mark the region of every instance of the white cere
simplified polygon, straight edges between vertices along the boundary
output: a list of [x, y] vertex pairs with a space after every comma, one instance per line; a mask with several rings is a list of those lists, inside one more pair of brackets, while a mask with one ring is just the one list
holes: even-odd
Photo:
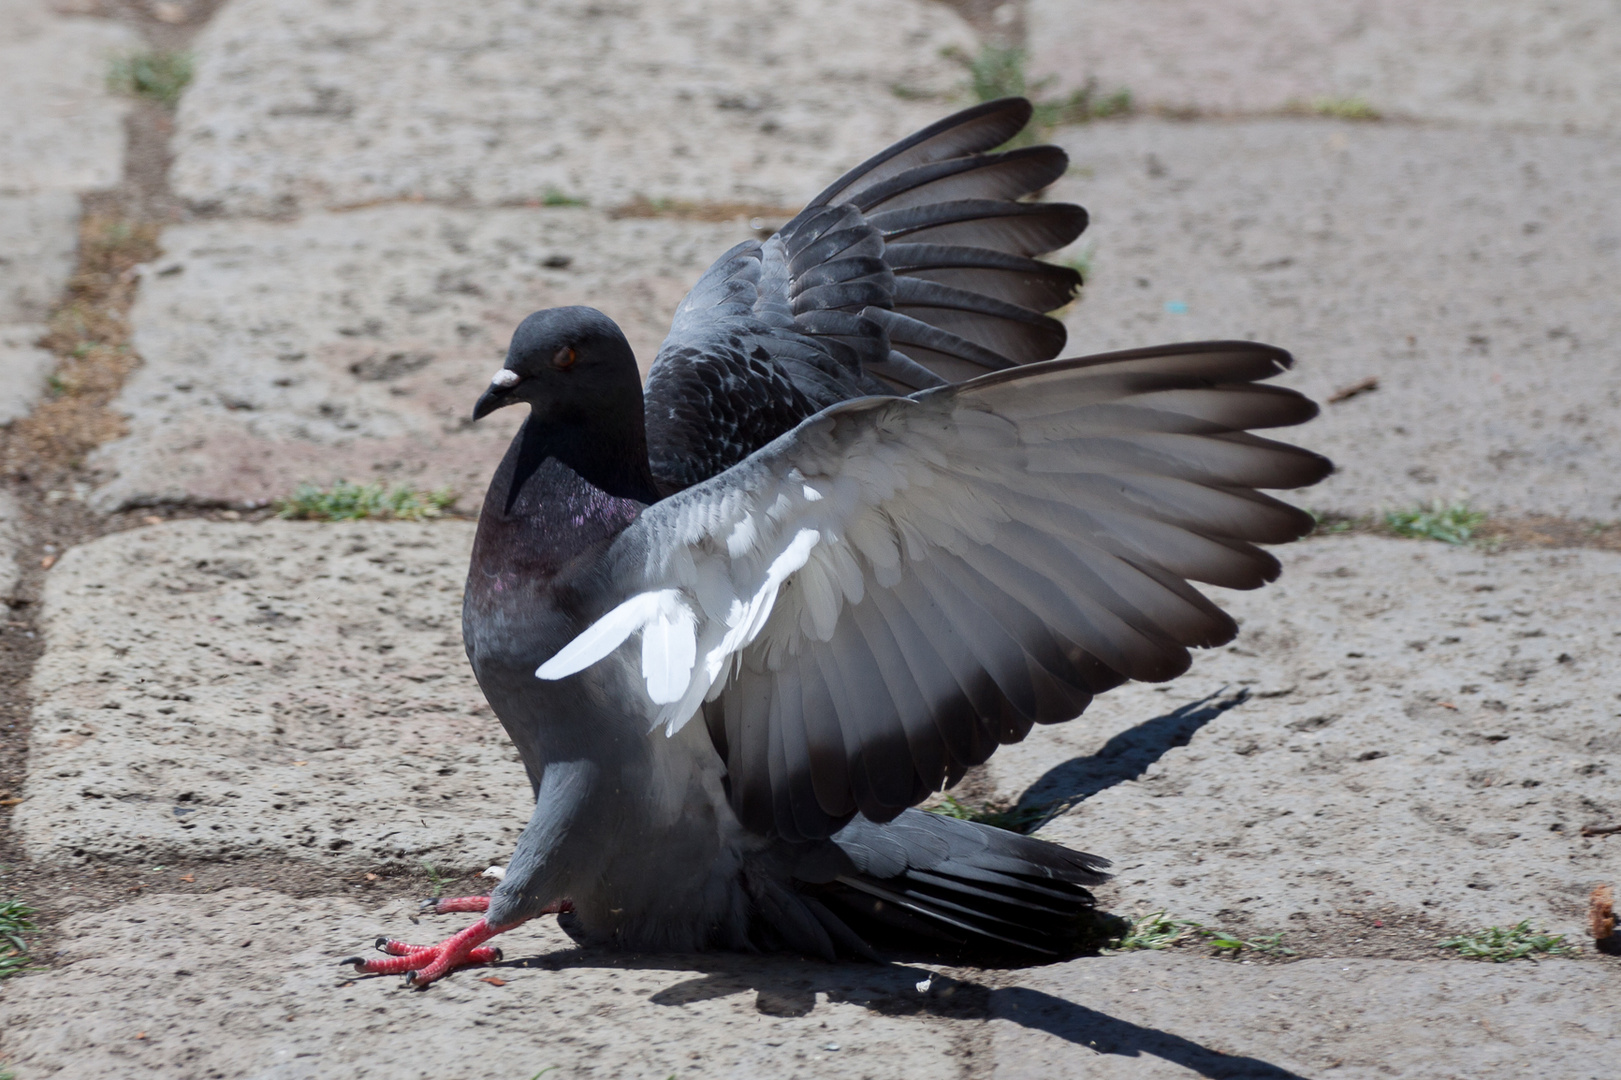
[[508, 388], [520, 382], [520, 376], [514, 371], [502, 368], [491, 377], [491, 386], [502, 388]]

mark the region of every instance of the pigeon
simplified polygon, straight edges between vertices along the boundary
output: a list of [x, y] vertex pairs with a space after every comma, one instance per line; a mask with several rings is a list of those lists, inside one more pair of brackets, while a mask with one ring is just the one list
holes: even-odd
[[1082, 281], [1075, 270], [1035, 258], [1071, 243], [1088, 224], [1082, 207], [1028, 199], [1065, 173], [1067, 156], [1052, 145], [998, 151], [1030, 121], [1031, 104], [1016, 97], [970, 107], [904, 139], [839, 178], [775, 234], [723, 253], [682, 302], [643, 386], [633, 349], [612, 319], [587, 306], [546, 309], [525, 318], [472, 417], [522, 403], [530, 410], [495, 473], [482, 507], [464, 597], [464, 640], [474, 674], [525, 765], [535, 808], [492, 894], [424, 902], [429, 911], [480, 913], [475, 924], [434, 946], [378, 938], [381, 957], [345, 961], [423, 987], [456, 968], [500, 959], [490, 938], [546, 913], [582, 945], [642, 951], [745, 950], [882, 961], [914, 948], [1041, 960], [1071, 954], [1109, 861], [1031, 837], [916, 808], [1034, 726], [1078, 717], [1095, 696], [1128, 680], [1166, 681], [1188, 669], [1191, 649], [1231, 641], [1236, 623], [1190, 583], [1254, 589], [1278, 576], [1280, 563], [1260, 546], [1304, 537], [1313, 518], [1260, 490], [1304, 488], [1332, 471], [1325, 457], [1251, 432], [1306, 422], [1317, 407], [1297, 392], [1266, 383], [1293, 363], [1283, 349], [1246, 341], [1184, 343], [1062, 360], [1066, 329], [1048, 313], [1072, 301]]

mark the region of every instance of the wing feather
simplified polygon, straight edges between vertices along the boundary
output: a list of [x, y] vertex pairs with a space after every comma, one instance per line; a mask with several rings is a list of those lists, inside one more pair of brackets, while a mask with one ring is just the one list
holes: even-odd
[[1022, 99], [1007, 99], [966, 109], [886, 149], [837, 181], [773, 236], [731, 248], [703, 275], [680, 306], [649, 373], [645, 399], [649, 457], [660, 494], [670, 495], [732, 467], [822, 408], [869, 394], [919, 390], [1058, 355], [1066, 338], [1063, 326], [1041, 313], [1069, 302], [1080, 282], [1076, 272], [1029, 258], [1068, 243], [1087, 225], [1084, 209], [1060, 204], [1019, 201], [1050, 184], [1068, 166], [1064, 151], [1050, 146], [988, 154], [1030, 119], [1032, 106]]

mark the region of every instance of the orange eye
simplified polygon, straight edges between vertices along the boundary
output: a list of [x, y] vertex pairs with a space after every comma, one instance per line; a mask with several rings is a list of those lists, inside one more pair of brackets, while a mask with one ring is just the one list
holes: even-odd
[[568, 345], [559, 349], [554, 355], [551, 362], [554, 367], [561, 370], [569, 368], [575, 364], [577, 357], [576, 350]]

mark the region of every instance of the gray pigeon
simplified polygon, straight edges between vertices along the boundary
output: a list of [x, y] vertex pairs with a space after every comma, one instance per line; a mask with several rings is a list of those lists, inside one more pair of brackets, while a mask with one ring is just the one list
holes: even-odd
[[1064, 326], [1043, 313], [1066, 304], [1081, 282], [1075, 271], [1035, 260], [1079, 236], [1087, 217], [1076, 205], [1020, 201], [1062, 175], [1067, 157], [1053, 146], [994, 152], [1028, 123], [1031, 105], [1013, 98], [969, 108], [903, 140], [839, 179], [769, 240], [741, 243], [715, 262], [680, 306], [643, 390], [631, 347], [613, 321], [589, 307], [550, 309], [525, 318], [473, 418], [521, 401], [531, 407], [483, 502], [465, 596], [464, 641], [478, 681], [524, 761], [535, 795], [534, 811], [494, 895], [437, 901], [432, 910], [483, 912], [476, 924], [434, 947], [378, 939], [383, 958], [346, 961], [423, 986], [460, 966], [497, 959], [490, 937], [548, 912], [579, 942], [634, 950], [780, 950], [875, 959], [920, 946], [1054, 958], [1069, 950], [1108, 861], [1021, 835], [912, 809], [1038, 723], [1067, 721], [1124, 680], [1169, 680], [1189, 667], [1189, 649], [1229, 642], [1237, 626], [1188, 582], [1252, 589], [1276, 577], [1280, 564], [1255, 544], [1288, 542], [1312, 530], [1311, 517], [1256, 490], [1309, 486], [1332, 469], [1324, 457], [1248, 433], [1307, 421], [1317, 408], [1296, 392], [1261, 383], [1291, 366], [1287, 352], [1247, 341], [1181, 344], [1060, 361]]

